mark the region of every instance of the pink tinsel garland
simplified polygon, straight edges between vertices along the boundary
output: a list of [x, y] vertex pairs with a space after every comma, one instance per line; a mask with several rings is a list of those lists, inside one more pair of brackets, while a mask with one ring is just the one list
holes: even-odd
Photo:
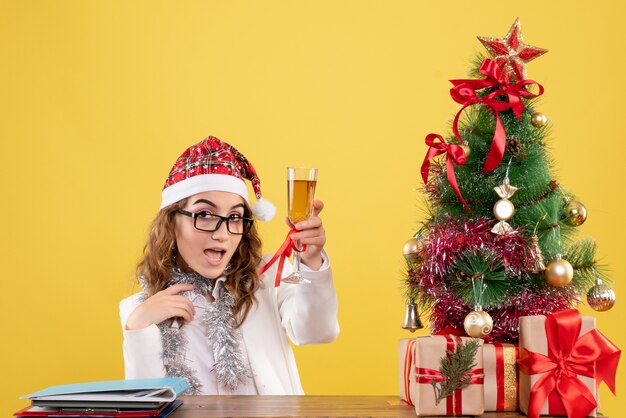
[[[535, 261], [530, 238], [518, 230], [502, 235], [491, 233], [491, 229], [495, 220], [486, 218], [466, 219], [457, 219], [449, 217], [431, 227], [426, 235], [422, 236], [421, 262], [418, 268], [409, 272], [410, 285], [417, 287], [423, 304], [429, 306], [432, 332], [436, 333], [447, 326], [452, 326], [462, 331], [464, 318], [473, 308], [452, 295], [447, 284], [449, 277], [454, 274], [452, 267], [456, 259], [467, 251], [478, 250], [487, 250], [499, 254], [508, 278], [520, 278], [528, 268]], [[490, 336], [492, 342], [515, 342], [518, 338], [518, 317], [526, 315], [544, 314], [571, 307], [576, 298], [575, 294], [547, 288], [530, 291], [526, 290], [507, 296], [506, 304], [502, 306], [484, 308], [494, 319], [494, 328]]]

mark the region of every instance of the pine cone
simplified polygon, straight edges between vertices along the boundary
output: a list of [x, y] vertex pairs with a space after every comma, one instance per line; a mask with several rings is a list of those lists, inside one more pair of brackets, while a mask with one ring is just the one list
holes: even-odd
[[516, 137], [512, 137], [507, 139], [506, 145], [505, 147], [506, 151], [510, 153], [511, 154], [516, 154], [521, 150], [522, 146], [521, 140]]

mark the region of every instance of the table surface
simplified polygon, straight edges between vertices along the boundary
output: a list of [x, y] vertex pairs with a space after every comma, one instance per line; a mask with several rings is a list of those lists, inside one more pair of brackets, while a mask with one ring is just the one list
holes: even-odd
[[[181, 398], [185, 403], [172, 414], [170, 418], [247, 417], [416, 417], [414, 407], [402, 404], [398, 397], [392, 396], [189, 396]], [[489, 418], [503, 418], [524, 417], [525, 415], [518, 412], [487, 412], [480, 417]]]

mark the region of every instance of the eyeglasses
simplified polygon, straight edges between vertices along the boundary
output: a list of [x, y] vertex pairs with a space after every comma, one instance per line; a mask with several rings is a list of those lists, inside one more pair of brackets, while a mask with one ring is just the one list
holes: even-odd
[[213, 232], [219, 229], [223, 222], [225, 221], [228, 232], [234, 235], [242, 235], [248, 233], [254, 223], [253, 219], [240, 216], [241, 215], [231, 215], [227, 217], [213, 214], [207, 211], [202, 211], [197, 213], [189, 212], [178, 208], [177, 212], [185, 216], [191, 217], [194, 221], [194, 227], [199, 230], [207, 232]]

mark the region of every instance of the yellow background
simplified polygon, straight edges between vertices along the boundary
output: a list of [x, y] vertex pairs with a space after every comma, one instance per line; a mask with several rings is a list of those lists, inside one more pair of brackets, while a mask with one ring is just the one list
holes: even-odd
[[[401, 285], [404, 264], [401, 249], [424, 215], [418, 170], [425, 152], [424, 137], [429, 132], [446, 133], [457, 106], [449, 96], [449, 79], [465, 77], [471, 61], [481, 47], [476, 35], [503, 37], [519, 15], [526, 42], [551, 51], [528, 65], [528, 74], [547, 88], [540, 107], [553, 123], [551, 147], [558, 170], [557, 178], [583, 201], [591, 214], [580, 235], [597, 239], [600, 261], [610, 266], [619, 302], [611, 312], [596, 314], [599, 328], [619, 346], [626, 346], [619, 324], [624, 315], [624, 208], [622, 143], [626, 126], [624, 96], [624, 7], [620, 2], [597, 1], [578, 6], [574, 3], [539, 1], [516, 2], [336, 1], [2, 1], [0, 5], [0, 91], [1, 249], [0, 414], [5, 417], [28, 402], [17, 397], [53, 384], [124, 377], [117, 301], [137, 290], [133, 282], [134, 265], [140, 255], [149, 223], [158, 210], [161, 186], [176, 157], [188, 146], [211, 134], [234, 144], [253, 162], [261, 176], [265, 196], [279, 207], [277, 219], [262, 228], [266, 253], [277, 249], [287, 230], [281, 219], [285, 214], [285, 166], [314, 165], [320, 168], [318, 195], [327, 204], [323, 214], [340, 303], [341, 334], [335, 343], [296, 349], [305, 391], [310, 394], [397, 394], [397, 339], [411, 335], [399, 328], [404, 312]], [[603, 413], [617, 418], [619, 399], [602, 390]]]

